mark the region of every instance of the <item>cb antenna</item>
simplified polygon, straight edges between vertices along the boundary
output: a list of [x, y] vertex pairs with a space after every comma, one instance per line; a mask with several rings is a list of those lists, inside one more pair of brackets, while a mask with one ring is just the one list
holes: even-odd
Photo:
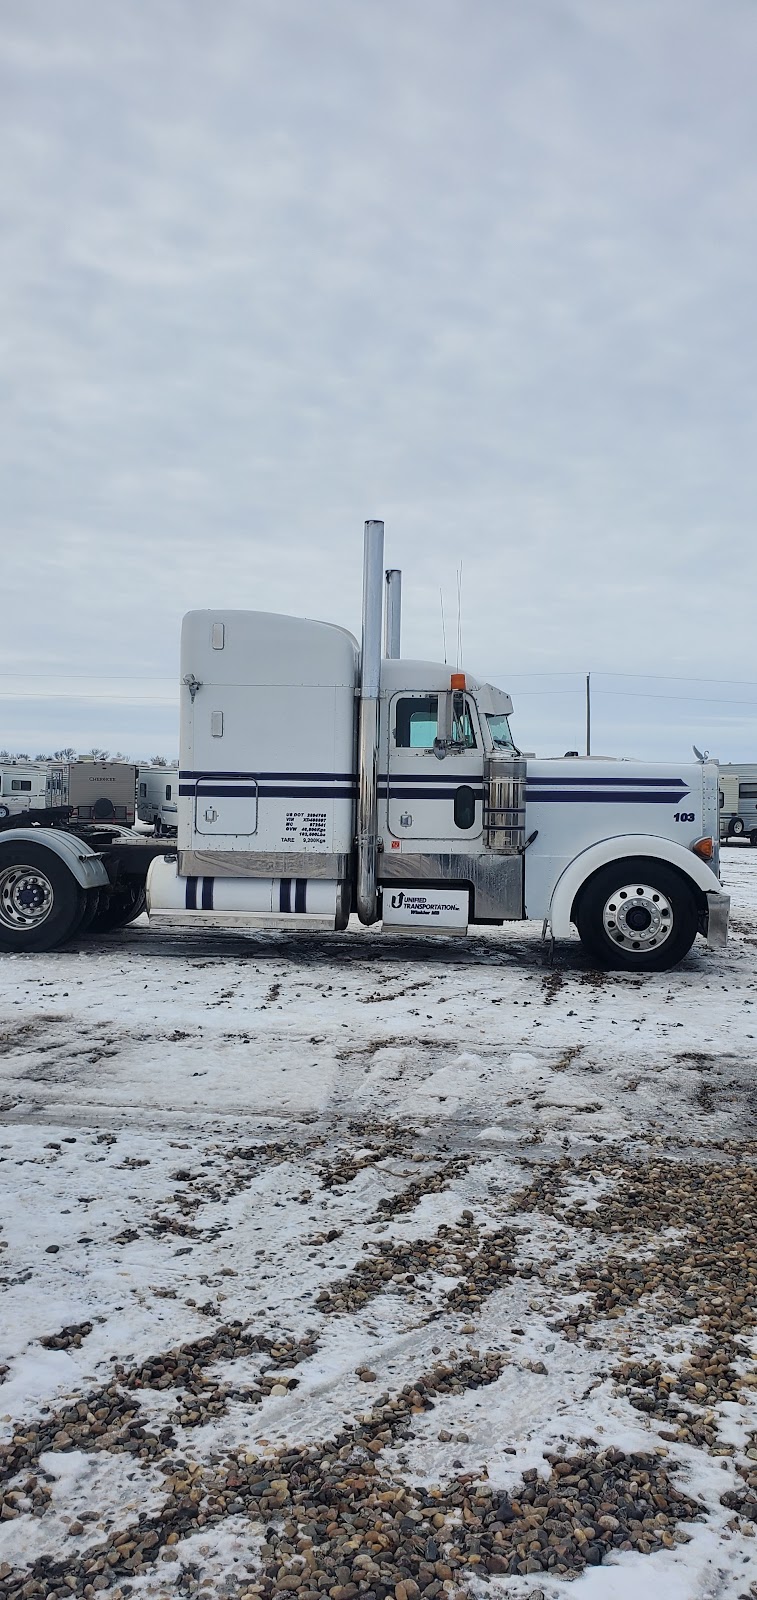
[[461, 562], [457, 574], [457, 670], [460, 671], [462, 656], [462, 633], [461, 610], [462, 580], [463, 563]]
[[447, 655], [446, 634], [444, 610], [443, 591], [440, 585], [440, 598], [441, 618], [443, 641], [444, 664], [447, 665]]

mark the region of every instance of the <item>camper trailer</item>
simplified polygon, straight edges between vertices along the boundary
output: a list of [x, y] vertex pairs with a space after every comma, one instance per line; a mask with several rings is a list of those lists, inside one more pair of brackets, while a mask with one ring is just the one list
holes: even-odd
[[720, 812], [720, 840], [747, 837], [752, 846], [757, 846], [757, 763], [751, 764], [724, 764], [719, 766]]
[[153, 827], [156, 836], [175, 836], [177, 829], [178, 799], [178, 768], [155, 766], [141, 766], [138, 770], [137, 813], [139, 820]]
[[45, 762], [7, 761], [0, 764], [0, 819], [45, 805], [47, 769]]
[[70, 807], [75, 820], [105, 823], [114, 822], [132, 828], [135, 820], [136, 788], [136, 766], [125, 762], [80, 759], [68, 762], [52, 762], [48, 763], [45, 802], [49, 808]]

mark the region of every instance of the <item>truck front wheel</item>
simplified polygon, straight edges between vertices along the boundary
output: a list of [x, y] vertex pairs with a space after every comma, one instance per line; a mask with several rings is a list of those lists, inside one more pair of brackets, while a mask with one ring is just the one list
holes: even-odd
[[694, 890], [684, 877], [665, 863], [654, 859], [628, 858], [610, 864], [598, 871], [582, 889], [574, 911], [574, 918], [584, 947], [597, 965], [618, 969], [641, 971], [661, 971], [670, 969], [683, 959], [693, 944], [698, 929], [698, 916]]
[[14, 842], [0, 845], [0, 950], [42, 952], [55, 948], [75, 933], [85, 908], [85, 892], [59, 856], [49, 849], [39, 845]]

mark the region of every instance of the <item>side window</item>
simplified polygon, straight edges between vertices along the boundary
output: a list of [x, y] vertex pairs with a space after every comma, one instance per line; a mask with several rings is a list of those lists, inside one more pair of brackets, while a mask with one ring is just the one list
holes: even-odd
[[396, 713], [395, 743], [397, 748], [408, 749], [431, 749], [438, 732], [438, 695], [424, 697], [404, 698], [397, 700]]
[[140, 798], [145, 798], [147, 793], [147, 786], [146, 782], [140, 782], [139, 788]]
[[167, 784], [165, 791], [165, 797], [167, 801], [171, 801], [172, 788], [171, 784]]
[[16, 792], [25, 791], [23, 792], [31, 791], [32, 785], [31, 780], [22, 780], [12, 779], [12, 791]]
[[476, 740], [468, 702], [465, 700], [462, 705], [455, 706], [455, 699], [453, 699], [452, 737], [454, 742], [468, 748], [476, 748]]

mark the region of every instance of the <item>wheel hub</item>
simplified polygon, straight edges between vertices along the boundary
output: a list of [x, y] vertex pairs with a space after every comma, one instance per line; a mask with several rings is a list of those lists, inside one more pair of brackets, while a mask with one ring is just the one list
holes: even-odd
[[47, 919], [53, 907], [54, 895], [52, 884], [42, 871], [28, 866], [19, 865], [7, 868], [0, 874], [0, 923], [7, 928], [28, 930], [41, 924]]
[[613, 944], [621, 945], [630, 950], [645, 951], [662, 946], [669, 938], [673, 928], [673, 909], [667, 897], [659, 890], [647, 885], [632, 883], [619, 888], [606, 902], [603, 913], [603, 925], [606, 934]]

